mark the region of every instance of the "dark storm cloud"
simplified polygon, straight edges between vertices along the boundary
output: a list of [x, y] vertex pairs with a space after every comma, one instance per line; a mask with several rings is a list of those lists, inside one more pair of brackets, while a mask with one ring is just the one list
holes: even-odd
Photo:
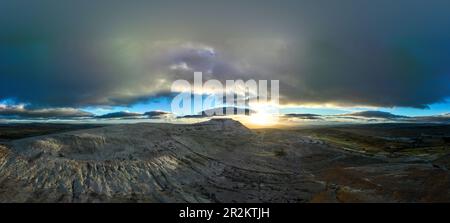
[[13, 0], [0, 2], [0, 99], [13, 98], [37, 108], [50, 107], [77, 107], [93, 105], [129, 105], [168, 92], [172, 81], [178, 79], [192, 79], [194, 71], [203, 71], [205, 78], [228, 79], [279, 79], [282, 103], [329, 103], [343, 105], [404, 106], [424, 108], [429, 104], [442, 101], [450, 95], [450, 17], [448, 1], [303, 1], [226, 1], [217, 2], [207, 1], [41, 1], [34, 2]]

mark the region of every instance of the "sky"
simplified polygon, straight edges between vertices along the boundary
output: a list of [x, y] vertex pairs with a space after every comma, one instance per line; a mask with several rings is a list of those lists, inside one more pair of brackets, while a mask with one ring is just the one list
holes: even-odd
[[279, 80], [281, 113], [312, 113], [322, 115], [336, 115], [371, 110], [391, 113], [403, 116], [438, 116], [450, 113], [450, 26], [450, 1], [399, 0], [395, 1], [324, 0], [306, 1], [297, 0], [265, 1], [135, 1], [102, 0], [92, 1], [67, 1], [45, 0], [38, 1], [4, 0], [0, 2], [0, 117], [17, 119], [28, 118], [76, 118], [105, 115], [109, 113], [126, 112], [171, 111], [170, 103], [175, 94], [171, 90], [172, 82], [179, 79], [192, 81], [194, 72], [202, 72], [205, 80]]

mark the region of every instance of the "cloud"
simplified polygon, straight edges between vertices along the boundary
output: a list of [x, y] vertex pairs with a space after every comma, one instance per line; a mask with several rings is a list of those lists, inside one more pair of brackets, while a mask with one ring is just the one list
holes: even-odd
[[104, 119], [147, 119], [145, 118], [152, 119], [168, 119], [173, 115], [169, 112], [161, 111], [151, 111], [143, 113], [133, 112], [123, 111], [119, 111], [121, 112], [116, 112], [105, 114], [100, 116], [96, 116], [95, 118]]
[[322, 119], [321, 115], [313, 114], [298, 114], [293, 113], [289, 114], [285, 114], [284, 117], [287, 118], [296, 118], [301, 119], [314, 120], [318, 120]]
[[145, 112], [144, 115], [148, 117], [150, 119], [171, 119], [174, 115], [172, 113], [164, 111], [148, 111], [150, 112]]
[[178, 118], [201, 118], [217, 116], [223, 116], [244, 115], [251, 115], [257, 112], [253, 110], [248, 108], [228, 107], [216, 107], [218, 108], [213, 108], [204, 110], [198, 113], [198, 114], [182, 116]]
[[442, 114], [444, 115], [426, 116], [422, 116], [412, 117], [411, 120], [415, 121], [413, 122], [430, 123], [444, 123], [449, 124], [450, 122], [450, 114]]
[[115, 112], [106, 114], [99, 116], [95, 117], [97, 118], [104, 119], [130, 119], [142, 117], [142, 114], [138, 113], [122, 111], [120, 112]]
[[247, 108], [227, 107], [217, 107], [219, 108], [214, 108], [205, 110], [201, 112], [202, 115], [207, 116], [221, 116], [240, 115], [250, 115], [254, 113], [255, 113], [255, 111], [251, 109]]
[[143, 114], [146, 115], [150, 117], [160, 116], [165, 115], [171, 114], [170, 112], [160, 111], [149, 111], [151, 112], [147, 112]]
[[396, 119], [409, 118], [409, 117], [397, 115], [391, 114], [393, 113], [378, 111], [360, 111], [362, 112], [357, 112], [341, 115], [342, 116], [358, 117], [369, 118], [373, 118], [390, 119]]
[[0, 117], [13, 118], [70, 118], [86, 118], [93, 117], [92, 113], [87, 112], [72, 108], [57, 108], [35, 109], [30, 109], [23, 105], [8, 105], [0, 104]]
[[287, 114], [283, 115], [281, 120], [282, 122], [291, 121], [310, 121], [325, 122], [329, 123], [332, 122], [339, 123], [347, 122], [354, 123], [381, 122], [416, 123], [429, 123], [446, 124], [450, 123], [450, 114], [435, 115], [427, 116], [413, 116], [413, 117], [397, 115], [388, 112], [376, 111], [362, 111], [353, 113], [334, 115], [327, 115], [305, 114]]
[[444, 27], [450, 27], [449, 1], [426, 2], [417, 0], [407, 1], [347, 1], [343, 2], [301, 1], [264, 2], [256, 1], [229, 1], [221, 3], [202, 1], [178, 2], [172, 5], [162, 1], [137, 1], [133, 3], [117, 1], [113, 3], [78, 1], [69, 7], [64, 3], [49, 1], [25, 4], [19, 1], [9, 0], [0, 2], [0, 99], [14, 98], [38, 109], [48, 107], [78, 107], [102, 105], [129, 105], [160, 95], [169, 95], [171, 82], [177, 79], [192, 80], [193, 71], [203, 71], [205, 79], [279, 79], [281, 102], [288, 104], [317, 104], [326, 103], [346, 106], [361, 105], [389, 107], [400, 106], [422, 108], [450, 97], [450, 71], [448, 67], [450, 55], [450, 31]]

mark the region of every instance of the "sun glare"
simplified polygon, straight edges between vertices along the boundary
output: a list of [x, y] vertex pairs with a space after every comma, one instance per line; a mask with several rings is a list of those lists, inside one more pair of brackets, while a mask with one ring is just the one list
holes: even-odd
[[258, 112], [255, 114], [253, 114], [249, 116], [249, 121], [252, 125], [263, 126], [267, 126], [276, 124], [276, 121], [273, 115], [268, 113], [262, 112]]

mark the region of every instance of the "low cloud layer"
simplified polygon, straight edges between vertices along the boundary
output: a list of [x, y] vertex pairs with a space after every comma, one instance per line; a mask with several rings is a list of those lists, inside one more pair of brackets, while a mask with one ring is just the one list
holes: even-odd
[[429, 116], [415, 116], [413, 117], [397, 115], [388, 112], [376, 111], [362, 111], [353, 113], [334, 115], [328, 115], [306, 114], [286, 114], [281, 116], [281, 123], [289, 124], [294, 125], [305, 122], [320, 124], [327, 123], [327, 124], [332, 123], [383, 123], [387, 122], [392, 123], [425, 123], [450, 124], [450, 114], [446, 114]]
[[95, 118], [105, 119], [120, 118], [118, 119], [135, 118], [142, 117], [143, 115], [139, 113], [130, 112], [126, 112], [122, 111], [123, 112], [118, 112], [110, 113], [99, 116], [98, 116]]
[[427, 116], [423, 116], [413, 117], [412, 119], [416, 121], [417, 122], [430, 123], [445, 123], [450, 124], [450, 114], [445, 114], [443, 115]]
[[292, 114], [288, 114], [284, 115], [284, 117], [289, 118], [294, 118], [310, 120], [320, 120], [322, 119], [321, 115], [313, 114], [300, 114], [290, 113]]
[[41, 109], [31, 109], [21, 105], [17, 106], [4, 105], [0, 104], [0, 117], [7, 118], [70, 118], [68, 119], [77, 118], [88, 118], [93, 117], [92, 113], [87, 112], [76, 109], [70, 108], [63, 108]]
[[224, 116], [233, 116], [237, 115], [248, 116], [253, 114], [257, 112], [253, 110], [248, 108], [228, 107], [216, 107], [218, 108], [213, 108], [205, 110], [202, 111], [197, 114], [192, 115], [188, 115], [177, 117], [180, 118], [199, 118], [212, 117], [217, 116], [215, 117]]
[[151, 111], [143, 113], [131, 112], [125, 111], [121, 111], [119, 112], [115, 112], [97, 116], [94, 118], [103, 119], [167, 119], [171, 117], [173, 115], [169, 112], [161, 111]]
[[391, 114], [393, 113], [378, 111], [363, 111], [361, 112], [357, 112], [341, 115], [344, 116], [359, 117], [370, 118], [374, 118], [391, 119], [407, 118], [409, 117], [397, 115]]

